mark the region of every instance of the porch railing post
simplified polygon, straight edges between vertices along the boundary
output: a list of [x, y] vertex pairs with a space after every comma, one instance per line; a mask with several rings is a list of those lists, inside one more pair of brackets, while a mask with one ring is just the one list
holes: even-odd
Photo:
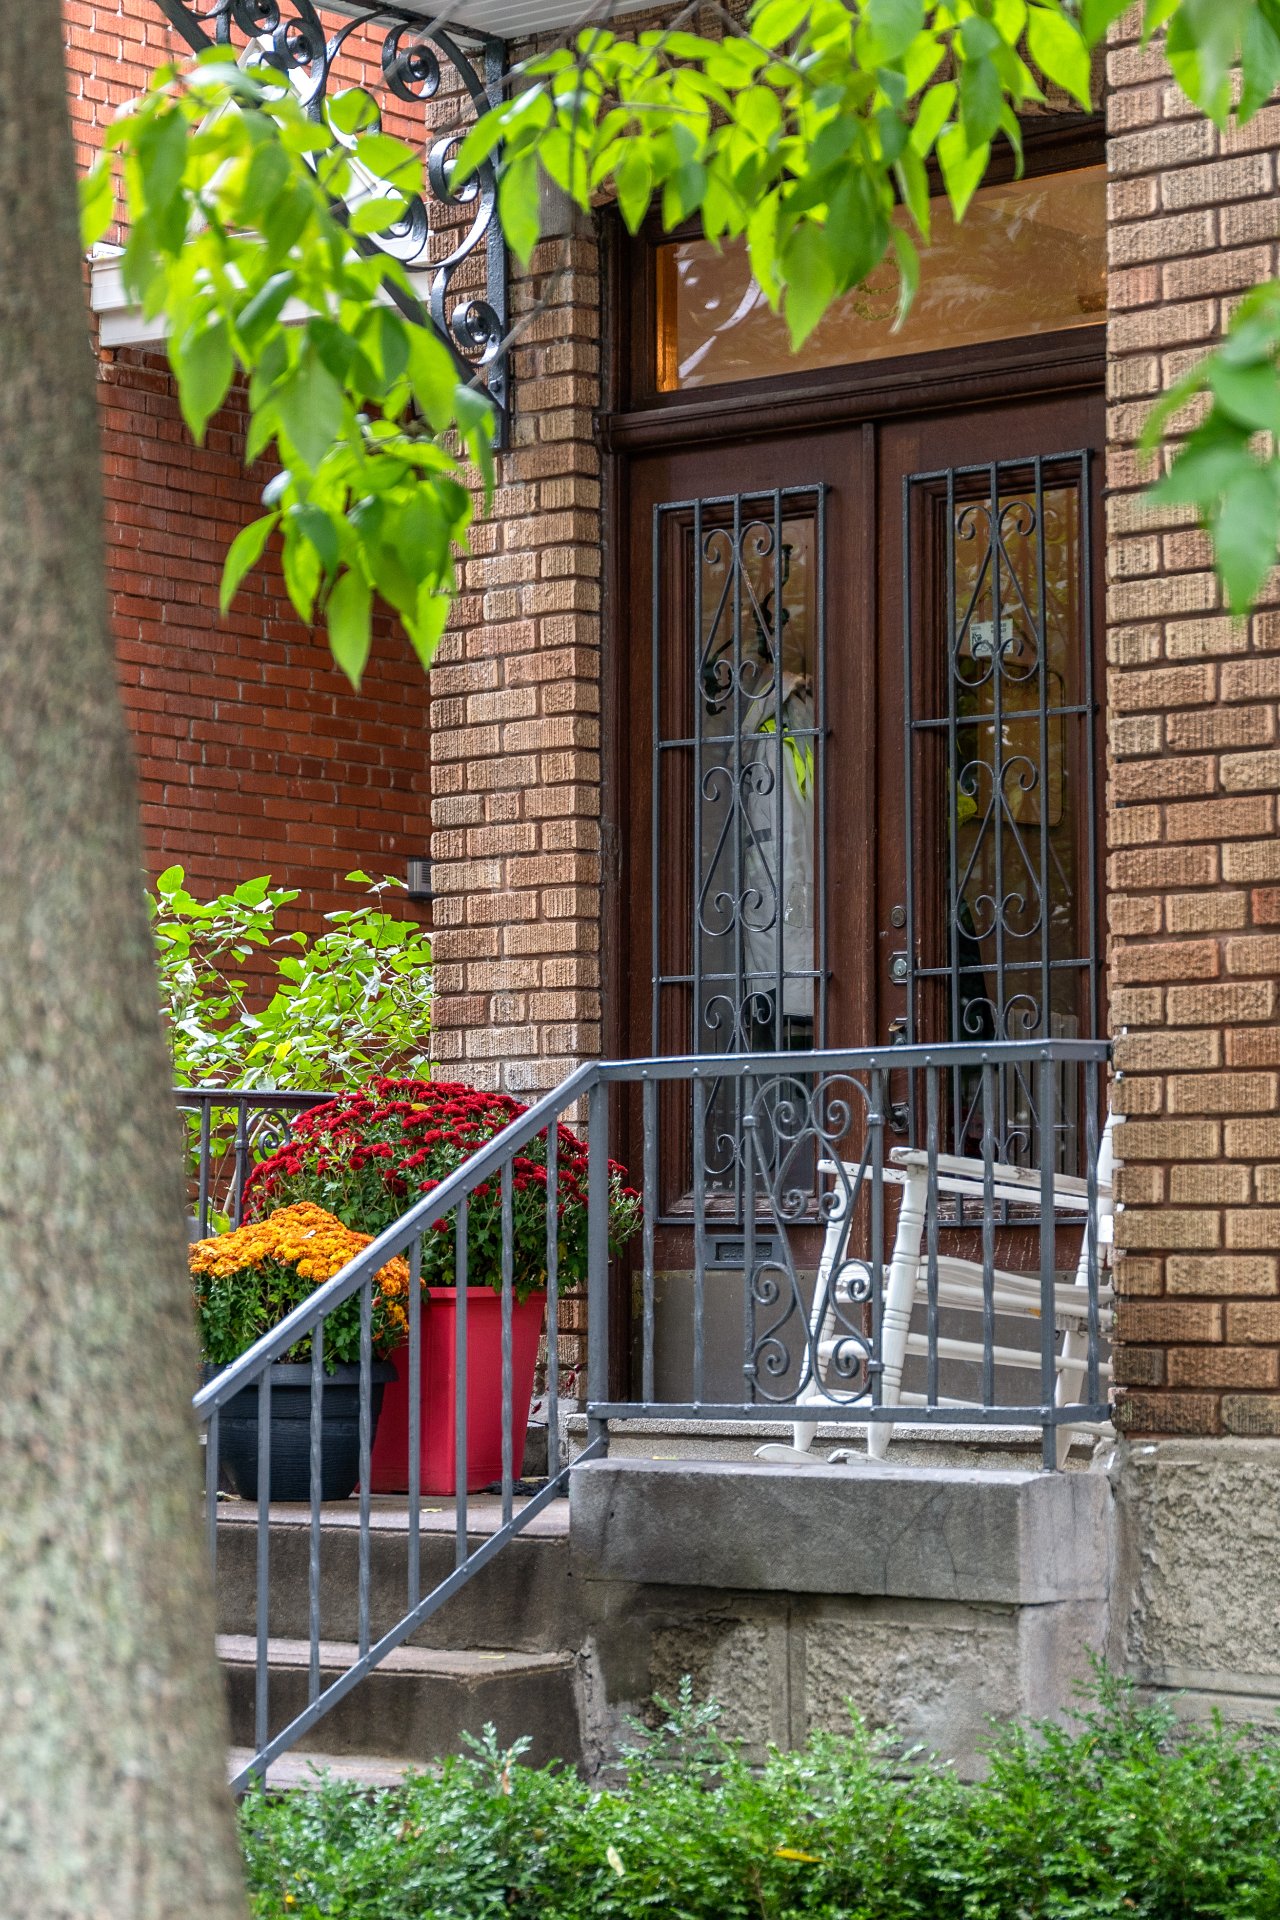
[[[608, 1085], [598, 1076], [592, 1083], [588, 1097], [588, 1331], [587, 1397], [589, 1408], [604, 1404], [608, 1397], [609, 1310], [609, 1142]], [[588, 1441], [607, 1442], [607, 1421], [588, 1413]]]

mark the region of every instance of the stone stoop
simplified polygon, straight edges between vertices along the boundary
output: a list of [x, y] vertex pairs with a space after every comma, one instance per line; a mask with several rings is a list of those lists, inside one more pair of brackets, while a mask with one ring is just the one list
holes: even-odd
[[[583, 1764], [578, 1660], [582, 1637], [568, 1574], [568, 1502], [556, 1502], [372, 1673], [331, 1709], [269, 1773], [272, 1789], [314, 1786], [324, 1772], [373, 1789], [466, 1748], [464, 1738], [492, 1723], [504, 1744], [528, 1734], [532, 1764], [556, 1759]], [[218, 1646], [230, 1707], [233, 1770], [250, 1758], [254, 1724], [257, 1515], [253, 1506], [227, 1501], [219, 1513], [217, 1574]], [[309, 1527], [306, 1507], [275, 1506], [270, 1515], [269, 1723], [273, 1732], [306, 1707], [309, 1675]], [[320, 1548], [321, 1686], [337, 1678], [358, 1657], [358, 1515], [354, 1502], [323, 1509]], [[403, 1502], [375, 1500], [370, 1536], [370, 1637], [374, 1642], [403, 1616], [407, 1600], [408, 1526]], [[426, 1593], [455, 1567], [454, 1515], [451, 1501], [422, 1514], [420, 1591]], [[498, 1502], [476, 1497], [468, 1533], [473, 1548], [499, 1523]]]

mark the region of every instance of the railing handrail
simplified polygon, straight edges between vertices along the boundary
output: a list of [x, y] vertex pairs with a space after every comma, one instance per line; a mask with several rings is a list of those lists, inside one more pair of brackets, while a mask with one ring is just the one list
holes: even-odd
[[172, 1090], [176, 1101], [191, 1100], [221, 1105], [247, 1101], [256, 1104], [303, 1108], [328, 1103], [342, 1096], [332, 1091], [284, 1089], [238, 1085], [227, 1086], [204, 1083], [197, 1086], [189, 1086], [175, 1083]]
[[[696, 1055], [586, 1062], [476, 1152], [377, 1236], [370, 1245], [194, 1395], [193, 1405], [198, 1417], [207, 1418], [316, 1327], [335, 1308], [350, 1299], [431, 1220], [446, 1214], [509, 1155], [560, 1117], [564, 1110], [596, 1085], [696, 1078], [731, 1078], [821, 1070], [906, 1071], [935, 1066], [1055, 1061], [1084, 1063], [1105, 1061], [1110, 1055], [1109, 1041], [1057, 1039], [1045, 1041], [921, 1044], [723, 1056]], [[255, 1097], [254, 1089], [176, 1089], [184, 1096]], [[337, 1097], [283, 1093], [274, 1097], [291, 1104], [309, 1103]]]
[[[1110, 1366], [1099, 1350], [1111, 1322], [1100, 1301], [1102, 1093], [1109, 1042], [1063, 1038], [589, 1061], [505, 1125], [193, 1397], [207, 1432], [205, 1503], [211, 1555], [216, 1563], [221, 1473], [257, 1506], [254, 1753], [233, 1784], [267, 1769], [568, 1488], [572, 1464], [549, 1450], [547, 1481], [516, 1511], [524, 1411], [517, 1408], [514, 1325], [517, 1231], [542, 1231], [536, 1208], [516, 1214], [517, 1157], [531, 1140], [546, 1136], [546, 1403], [549, 1434], [559, 1435], [561, 1215], [556, 1204], [559, 1124], [586, 1107], [586, 1459], [607, 1451], [610, 1424], [653, 1418], [754, 1418], [791, 1425], [798, 1453], [812, 1445], [821, 1419], [866, 1426], [868, 1454], [881, 1458], [893, 1421], [1039, 1427], [1045, 1467], [1063, 1464], [1073, 1431], [1107, 1421]], [[297, 1478], [273, 1475], [273, 1425], [297, 1434], [296, 1403], [274, 1420], [272, 1364], [309, 1335], [308, 1703], [273, 1730], [271, 1716], [271, 1498], [298, 1500]], [[406, 1410], [407, 1554], [404, 1608], [377, 1636], [371, 1610], [372, 1494], [382, 1472], [373, 1452], [384, 1387], [374, 1379], [373, 1294], [379, 1269], [403, 1251], [411, 1274], [407, 1335], [397, 1389]], [[691, 1399], [664, 1397], [655, 1377], [655, 1229], [662, 1225], [663, 1115], [685, 1124], [670, 1083], [683, 1083], [694, 1139]], [[709, 1232], [705, 1129], [717, 1085], [741, 1117], [741, 1159], [715, 1177], [738, 1182], [742, 1243], [722, 1256], [740, 1263], [745, 1298], [741, 1402], [704, 1370]], [[616, 1103], [639, 1125], [644, 1157], [633, 1228], [641, 1232], [640, 1398], [610, 1399], [611, 1088], [626, 1086]], [[323, 1677], [321, 1531], [325, 1485], [359, 1489], [357, 1631], [336, 1679]], [[1038, 1166], [1041, 1235], [1038, 1272], [1017, 1283], [996, 1269], [997, 1154], [1010, 1124]], [[204, 1087], [174, 1090], [180, 1106], [199, 1114], [203, 1196], [213, 1112], [237, 1110], [237, 1208], [263, 1129], [253, 1138], [252, 1114], [316, 1109], [341, 1095]], [[982, 1129], [982, 1262], [941, 1255], [939, 1193], [946, 1189], [945, 1123], [966, 1140]], [[326, 1427], [325, 1323], [359, 1296], [358, 1474], [328, 1470], [346, 1413]], [[470, 1453], [472, 1359], [478, 1352], [490, 1398], [501, 1388], [501, 1526], [476, 1547], [468, 1529], [468, 1492], [494, 1474], [492, 1439]], [[494, 1176], [477, 1246], [501, 1303], [500, 1370], [468, 1334], [470, 1196]], [[898, 1208], [890, 1257], [885, 1214], [887, 1134], [922, 1122], [929, 1189], [920, 1204]], [[1088, 1209], [1081, 1247], [1067, 1243], [1080, 1294], [1059, 1284], [1054, 1180], [1085, 1149]], [[424, 1584], [421, 1547], [423, 1478], [456, 1489], [454, 1571]], [[453, 1216], [453, 1326], [424, 1318], [424, 1240]], [[972, 1268], [983, 1339], [960, 1341], [938, 1323], [965, 1266]], [[1027, 1314], [1039, 1341], [1009, 1347], [996, 1342], [1003, 1287], [1020, 1287], [1012, 1309]], [[981, 1396], [949, 1400], [939, 1366], [976, 1360], [984, 1372]], [[823, 1250], [809, 1298], [790, 1231], [824, 1225]], [[452, 1388], [424, 1395], [428, 1351], [437, 1336], [452, 1344]], [[817, 1215], [795, 1210], [802, 1177], [839, 1180]], [[950, 1071], [964, 1069], [951, 1122], [940, 1119], [941, 1090]], [[908, 1352], [925, 1355], [927, 1393], [902, 1385]], [[257, 1407], [246, 1422], [220, 1412], [249, 1388]], [[1011, 1366], [1036, 1375], [1029, 1396], [996, 1376]], [[925, 1299], [928, 1333], [910, 1336], [909, 1316]], [[1002, 1069], [1010, 1069], [1018, 1118], [1008, 1122]], [[890, 1097], [904, 1083], [913, 1089], [905, 1107]], [[829, 1166], [836, 1145], [857, 1156]], [[759, 1238], [760, 1201], [773, 1225]], [[452, 1392], [452, 1453], [445, 1439]]]
[[894, 1044], [868, 1048], [833, 1048], [726, 1055], [680, 1055], [596, 1062], [600, 1081], [606, 1083], [654, 1080], [741, 1078], [803, 1072], [837, 1065], [854, 1071], [879, 1070], [896, 1072], [922, 1068], [1050, 1062], [1087, 1064], [1107, 1061], [1112, 1053], [1110, 1040], [1056, 1040]]
[[200, 1390], [193, 1398], [194, 1411], [203, 1419], [259, 1377], [263, 1371], [344, 1302], [350, 1299], [433, 1220], [447, 1213], [515, 1150], [543, 1131], [599, 1079], [600, 1063], [590, 1062], [576, 1069], [564, 1082], [504, 1128], [385, 1229], [366, 1248]]

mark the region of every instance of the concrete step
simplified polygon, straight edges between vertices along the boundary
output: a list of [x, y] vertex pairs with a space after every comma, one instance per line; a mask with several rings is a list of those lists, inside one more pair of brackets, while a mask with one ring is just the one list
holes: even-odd
[[[738, 1420], [685, 1420], [654, 1418], [615, 1423], [610, 1431], [609, 1458], [654, 1461], [750, 1462], [763, 1444], [791, 1444], [792, 1432], [790, 1422]], [[927, 1468], [968, 1467], [1001, 1470], [1039, 1470], [1042, 1438], [1038, 1427], [969, 1426], [950, 1428], [907, 1420], [895, 1424], [886, 1464]], [[856, 1464], [866, 1462], [867, 1422], [820, 1421], [812, 1452], [815, 1460], [823, 1463], [834, 1449], [850, 1448]], [[565, 1420], [568, 1456], [575, 1461], [588, 1441], [586, 1415], [574, 1413]], [[1080, 1433], [1073, 1438], [1068, 1466], [1087, 1470], [1099, 1443], [1095, 1435]]]
[[[419, 1770], [419, 1763], [365, 1755], [337, 1755], [325, 1752], [289, 1752], [274, 1762], [269, 1770], [269, 1784], [271, 1792], [315, 1791], [332, 1779], [370, 1792], [400, 1785], [408, 1775]], [[228, 1778], [235, 1779], [253, 1759], [254, 1748], [233, 1746], [228, 1753]]]
[[[557, 1757], [577, 1765], [582, 1757], [574, 1655], [567, 1653], [523, 1653], [506, 1650], [468, 1652], [402, 1646], [338, 1702], [298, 1744], [294, 1753], [346, 1758], [376, 1755], [389, 1762], [427, 1764], [445, 1754], [464, 1751], [463, 1732], [478, 1734], [490, 1722], [507, 1744], [526, 1733], [533, 1737], [530, 1759], [537, 1766]], [[303, 1638], [272, 1638], [269, 1642], [269, 1724], [272, 1734], [306, 1708], [308, 1694], [309, 1643]], [[253, 1738], [255, 1694], [255, 1642], [251, 1635], [220, 1634], [217, 1647], [227, 1686], [233, 1744], [244, 1748]], [[339, 1677], [358, 1657], [354, 1643], [321, 1642], [321, 1687]]]
[[[568, 1501], [554, 1501], [414, 1635], [411, 1645], [460, 1651], [482, 1648], [553, 1654], [580, 1647], [583, 1637], [575, 1587], [569, 1573]], [[270, 1632], [289, 1640], [309, 1636], [309, 1510], [304, 1506], [273, 1505], [270, 1510]], [[257, 1508], [237, 1501], [220, 1504], [217, 1564], [218, 1625], [223, 1634], [249, 1634], [256, 1629]], [[342, 1642], [358, 1635], [358, 1502], [350, 1501], [321, 1509], [321, 1635]], [[374, 1502], [370, 1539], [371, 1636], [376, 1639], [402, 1619], [407, 1604], [408, 1516], [405, 1503], [388, 1497]], [[422, 1514], [420, 1591], [424, 1594], [453, 1571], [455, 1563], [454, 1503], [436, 1500]], [[474, 1548], [501, 1523], [500, 1502], [478, 1498], [469, 1507], [468, 1539]]]

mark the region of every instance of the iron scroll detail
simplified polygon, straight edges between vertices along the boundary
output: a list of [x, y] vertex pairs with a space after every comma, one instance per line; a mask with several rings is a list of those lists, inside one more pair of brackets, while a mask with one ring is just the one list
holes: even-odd
[[[509, 327], [508, 262], [497, 210], [497, 155], [484, 162], [470, 182], [454, 191], [451, 168], [469, 117], [477, 117], [502, 100], [506, 68], [506, 43], [468, 30], [465, 35], [395, 5], [344, 4], [341, 9], [320, 7], [310, 0], [180, 0], [150, 0], [194, 53], [220, 45], [240, 51], [256, 43], [262, 61], [290, 79], [306, 112], [317, 115], [332, 85], [341, 82], [341, 56], [361, 29], [371, 29], [382, 89], [396, 107], [422, 107], [427, 192], [410, 200], [403, 219], [387, 233], [360, 239], [364, 250], [393, 259], [426, 282], [422, 302], [398, 301], [408, 317], [433, 326], [451, 349], [461, 378], [481, 384], [498, 413], [497, 444], [505, 445], [509, 402], [509, 367], [505, 343]], [[427, 103], [446, 96], [457, 100], [458, 112], [441, 131], [424, 121]], [[358, 79], [377, 99], [379, 85], [366, 69]]]

